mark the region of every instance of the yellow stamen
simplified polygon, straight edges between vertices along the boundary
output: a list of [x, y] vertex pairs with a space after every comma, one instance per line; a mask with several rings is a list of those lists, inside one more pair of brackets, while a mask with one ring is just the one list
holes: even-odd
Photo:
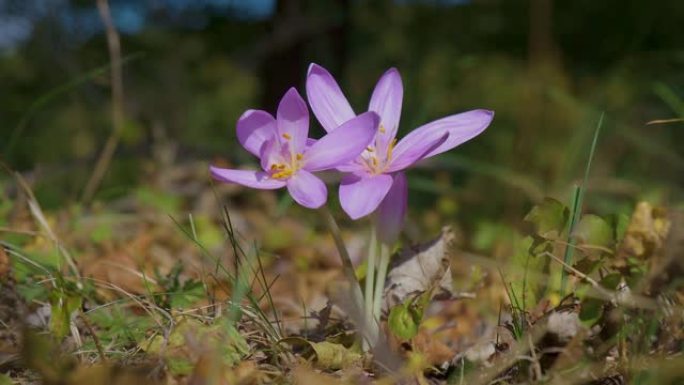
[[372, 164], [374, 167], [378, 165], [378, 161], [376, 157], [374, 156], [372, 157], [371, 158]]
[[276, 164], [272, 164], [270, 167], [270, 170], [274, 170], [273, 171], [277, 169], [278, 166]]
[[287, 140], [290, 140], [292, 138], [291, 135], [290, 135], [287, 133], [283, 133], [282, 136], [284, 138]]
[[369, 146], [365, 149], [369, 152], [373, 152], [374, 150], [374, 148], [370, 146]]
[[302, 160], [303, 158], [303, 154], [299, 153], [297, 153], [296, 156], [296, 160]]
[[293, 175], [293, 171], [289, 169], [288, 169], [272, 174], [272, 178], [277, 179], [283, 179], [288, 178]]
[[278, 179], [283, 179], [291, 177], [294, 172], [291, 168], [279, 167], [278, 168], [280, 171], [271, 174], [271, 178]]
[[379, 128], [379, 132], [384, 134], [386, 131], [386, 130], [384, 126], [385, 125], [380, 124]]
[[389, 161], [392, 157], [392, 154], [394, 147], [397, 142], [397, 140], [395, 137], [391, 142], [388, 147], [387, 154], [387, 158]]

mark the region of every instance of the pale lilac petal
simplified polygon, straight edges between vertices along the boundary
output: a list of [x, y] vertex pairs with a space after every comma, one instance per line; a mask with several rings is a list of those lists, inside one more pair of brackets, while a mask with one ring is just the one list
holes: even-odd
[[409, 167], [424, 158], [436, 148], [442, 145], [448, 140], [449, 133], [444, 132], [435, 131], [423, 136], [411, 138], [407, 137], [401, 140], [396, 146], [392, 152], [392, 157], [389, 165], [385, 172], [393, 172], [402, 170]]
[[383, 74], [373, 91], [369, 105], [369, 110], [377, 112], [380, 116], [381, 120], [381, 128], [378, 133], [378, 150], [382, 152], [386, 151], [388, 145], [396, 135], [399, 124], [402, 107], [403, 93], [403, 87], [401, 78], [397, 69], [391, 68]]
[[347, 163], [358, 157], [365, 149], [374, 137], [379, 121], [378, 115], [374, 112], [366, 112], [348, 121], [337, 129], [329, 133], [320, 139], [305, 152], [303, 160], [303, 168], [310, 171], [318, 171], [336, 167]]
[[396, 241], [403, 226], [405, 216], [407, 209], [408, 189], [407, 180], [405, 174], [400, 172], [394, 175], [394, 181], [388, 193], [378, 207], [378, 213], [376, 225], [376, 232], [379, 240], [384, 243], [390, 245]]
[[335, 80], [327, 70], [316, 64], [311, 64], [309, 68], [306, 83], [306, 87], [307, 97], [312, 110], [317, 119], [326, 131], [331, 132], [341, 125], [355, 116], [355, 114], [346, 98]]
[[284, 181], [270, 178], [268, 173], [261, 171], [226, 169], [210, 166], [210, 172], [213, 178], [220, 181], [228, 183], [234, 183], [253, 188], [262, 189], [277, 189], [285, 186], [286, 182]]
[[348, 173], [354, 173], [358, 174], [365, 173], [368, 169], [356, 160], [353, 161], [336, 167], [335, 168], [336, 170], [341, 172]]
[[270, 167], [275, 164], [282, 163], [282, 158], [279, 154], [278, 147], [278, 143], [275, 137], [274, 137], [269, 140], [267, 140], [263, 143], [259, 154], [261, 167], [266, 171], [269, 171]]
[[469, 140], [478, 135], [488, 127], [494, 116], [494, 112], [482, 109], [477, 109], [454, 115], [443, 118], [424, 125], [414, 130], [405, 137], [402, 141], [412, 142], [421, 140], [421, 138], [432, 136], [437, 132], [448, 132], [450, 137], [442, 144], [428, 153], [425, 157], [430, 157], [449, 150]]
[[392, 176], [387, 174], [373, 175], [363, 175], [347, 174], [342, 179], [339, 189], [339, 196], [341, 205], [343, 209], [351, 218], [355, 220], [365, 216], [375, 211], [379, 204], [387, 194], [393, 182]]
[[290, 88], [281, 100], [278, 107], [277, 114], [277, 128], [280, 142], [283, 143], [287, 142], [291, 145], [294, 152], [301, 152], [305, 149], [309, 128], [309, 113], [305, 102], [295, 88]]
[[265, 141], [277, 135], [276, 122], [272, 115], [265, 111], [259, 110], [247, 110], [239, 119], [236, 126], [237, 136], [239, 141], [244, 148], [255, 156], [259, 156], [260, 150]]
[[322, 206], [327, 201], [327, 189], [323, 181], [311, 173], [305, 170], [299, 170], [296, 174], [287, 181], [287, 187], [290, 194], [296, 202], [305, 207], [314, 209]]

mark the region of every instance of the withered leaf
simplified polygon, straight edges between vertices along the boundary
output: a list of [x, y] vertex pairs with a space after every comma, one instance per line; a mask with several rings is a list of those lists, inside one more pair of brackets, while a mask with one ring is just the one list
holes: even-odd
[[665, 210], [654, 207], [646, 202], [639, 202], [636, 207], [633, 213], [622, 242], [618, 250], [617, 261], [622, 262], [631, 257], [645, 260], [650, 259], [653, 263], [655, 259], [660, 258], [663, 251], [663, 247], [669, 231], [670, 223]]
[[434, 297], [443, 299], [453, 297], [452, 278], [449, 263], [450, 256], [452, 252], [455, 235], [451, 227], [444, 227], [439, 237], [429, 242], [404, 250], [395, 256], [387, 276], [387, 281], [384, 292], [384, 309], [386, 310], [402, 303], [407, 299], [429, 290], [434, 290]]

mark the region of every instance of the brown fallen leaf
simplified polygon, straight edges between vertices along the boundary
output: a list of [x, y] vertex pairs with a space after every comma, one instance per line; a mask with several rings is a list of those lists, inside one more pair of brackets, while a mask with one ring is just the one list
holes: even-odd
[[308, 367], [300, 365], [292, 369], [291, 378], [292, 383], [298, 385], [309, 385], [332, 384], [346, 384], [347, 382], [331, 375], [318, 372]]
[[435, 288], [434, 298], [451, 298], [454, 294], [452, 284], [452, 279], [449, 264], [455, 238], [455, 232], [448, 226], [443, 228], [440, 236], [429, 242], [403, 250], [399, 255], [395, 257], [387, 277], [387, 281], [384, 292], [384, 311], [404, 302], [407, 298]]
[[0, 281], [4, 281], [5, 279], [8, 275], [10, 271], [10, 261], [8, 256], [4, 248], [0, 246]]
[[616, 268], [625, 268], [629, 258], [636, 258], [640, 260], [647, 261], [649, 265], [653, 266], [661, 263], [664, 255], [664, 248], [671, 224], [665, 209], [654, 207], [647, 202], [639, 202], [635, 208], [622, 241], [618, 249], [614, 263]]
[[441, 366], [450, 361], [454, 357], [455, 352], [441, 340], [434, 337], [433, 333], [423, 329], [421, 329], [419, 333], [413, 338], [412, 343], [413, 350], [424, 355], [426, 361], [431, 365], [437, 367]]

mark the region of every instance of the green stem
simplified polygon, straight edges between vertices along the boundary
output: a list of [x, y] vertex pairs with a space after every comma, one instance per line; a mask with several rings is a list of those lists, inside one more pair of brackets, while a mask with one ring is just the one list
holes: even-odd
[[374, 331], [374, 327], [376, 324], [376, 320], [373, 316], [373, 301], [376, 257], [378, 245], [374, 228], [371, 226], [371, 233], [369, 243], [366, 278], [365, 279], [365, 289], [364, 293], [365, 307], [365, 313], [369, 327]]
[[382, 300], [386, 277], [390, 258], [390, 252], [389, 245], [381, 242], [380, 249], [380, 257], [374, 296], [373, 311], [373, 317], [379, 321], [381, 317]]
[[360, 313], [362, 311], [364, 303], [362, 291], [354, 270], [353, 265], [341, 235], [340, 229], [331, 213], [327, 207], [323, 206], [320, 211], [325, 221], [334, 240], [337, 249], [340, 256], [343, 268], [343, 272], [350, 285], [350, 289], [354, 304], [359, 312]]
[[[579, 186], [575, 186], [574, 189], [572, 203], [571, 202], [572, 209], [568, 233], [567, 243], [564, 255], [563, 260], [566, 265], [572, 265], [572, 259], [575, 246], [575, 240], [573, 233], [576, 225], [579, 220], [581, 209], [581, 198], [582, 188]], [[561, 298], [565, 296], [565, 293], [567, 284], [568, 274], [567, 269], [563, 266], [561, 273], [560, 294]]]

